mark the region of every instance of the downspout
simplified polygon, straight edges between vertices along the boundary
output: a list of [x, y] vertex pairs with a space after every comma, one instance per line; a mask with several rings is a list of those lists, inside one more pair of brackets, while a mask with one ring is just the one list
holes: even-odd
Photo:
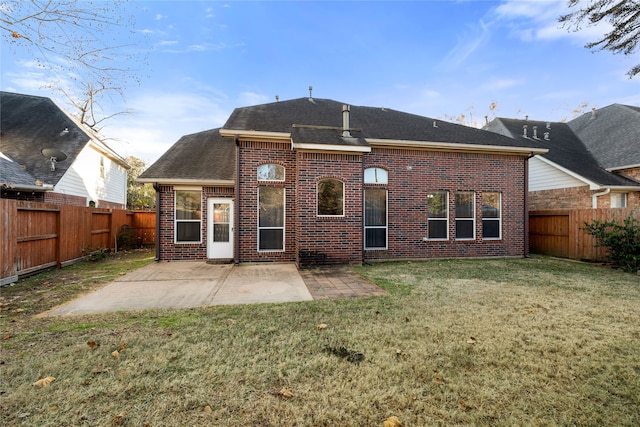
[[597, 198], [605, 195], [609, 194], [611, 190], [611, 188], [606, 188], [605, 190], [599, 193], [594, 193], [592, 196], [592, 209], [597, 209], [598, 205], [598, 201]]
[[525, 161], [524, 176], [524, 240], [524, 257], [529, 259], [530, 255], [530, 240], [529, 236], [530, 232], [529, 227], [529, 199], [528, 194], [529, 172], [529, 159], [535, 156], [531, 153]]
[[160, 239], [161, 235], [160, 228], [160, 197], [159, 186], [157, 182], [152, 184], [155, 191], [156, 203], [156, 227], [155, 250], [155, 262], [160, 261]]
[[240, 226], [239, 228], [240, 212], [240, 148], [238, 135], [234, 135], [234, 139], [236, 146], [236, 173], [234, 189], [235, 196], [234, 207], [234, 232], [233, 230], [234, 238], [234, 264], [239, 264], [239, 250], [240, 246], [239, 241], [239, 234]]

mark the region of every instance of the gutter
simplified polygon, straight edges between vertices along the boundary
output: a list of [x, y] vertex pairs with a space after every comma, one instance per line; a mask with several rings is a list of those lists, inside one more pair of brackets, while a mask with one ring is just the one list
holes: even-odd
[[597, 208], [598, 202], [597, 198], [608, 194], [609, 194], [611, 190], [610, 186], [603, 191], [592, 195], [592, 208], [595, 209]]
[[234, 134], [234, 141], [236, 145], [236, 173], [234, 191], [235, 195], [234, 206], [234, 228], [233, 232], [234, 242], [234, 264], [239, 264], [239, 250], [240, 246], [239, 237], [240, 203], [240, 153], [239, 136]]
[[155, 250], [156, 253], [155, 258], [156, 262], [160, 261], [160, 239], [161, 235], [160, 230], [160, 198], [159, 187], [158, 183], [153, 183], [153, 187], [156, 193], [156, 227]]
[[54, 186], [50, 184], [36, 185], [17, 185], [5, 182], [5, 183], [0, 184], [0, 187], [4, 189], [16, 191], [34, 191], [41, 192], [50, 191], [54, 190]]

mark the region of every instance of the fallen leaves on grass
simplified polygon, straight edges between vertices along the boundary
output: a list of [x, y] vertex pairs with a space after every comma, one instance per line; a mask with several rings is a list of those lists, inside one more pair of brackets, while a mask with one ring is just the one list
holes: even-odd
[[293, 397], [293, 393], [289, 390], [285, 388], [283, 388], [274, 394], [287, 398], [291, 398]]
[[211, 413], [213, 412], [212, 408], [208, 405], [207, 405], [203, 408], [203, 412], [206, 413]]
[[7, 334], [3, 336], [3, 340], [6, 341], [10, 339], [11, 337], [12, 339], [12, 335], [11, 334]]
[[122, 411], [112, 419], [111, 423], [115, 425], [123, 424], [121, 423], [123, 422], [125, 417], [126, 417], [127, 411]]
[[386, 427], [403, 427], [402, 421], [397, 417], [395, 416], [391, 416], [384, 421], [383, 426]]
[[469, 339], [467, 341], [468, 344], [472, 344], [472, 345], [477, 343], [477, 340], [473, 337], [469, 337]]
[[56, 380], [56, 378], [51, 376], [47, 376], [49, 377], [42, 378], [32, 384], [32, 386], [42, 387], [46, 387]]
[[118, 350], [114, 350], [111, 354], [113, 358], [119, 358], [120, 354]]
[[321, 323], [317, 325], [317, 328], [320, 329], [325, 329], [329, 326], [328, 325], [324, 323]]
[[94, 341], [88, 341], [87, 344], [91, 349], [95, 349], [99, 347], [100, 345], [100, 344]]

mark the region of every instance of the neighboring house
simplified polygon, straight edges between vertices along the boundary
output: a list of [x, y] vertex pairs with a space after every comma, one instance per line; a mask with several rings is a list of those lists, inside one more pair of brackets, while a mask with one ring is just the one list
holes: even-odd
[[567, 123], [501, 118], [497, 118], [486, 125], [484, 129], [510, 137], [523, 143], [533, 142], [550, 150], [545, 154], [532, 158], [529, 163], [529, 210], [576, 209], [640, 207], [640, 108], [615, 104], [599, 110], [595, 110]]
[[7, 198], [83, 206], [90, 206], [125, 209], [126, 203], [128, 166], [125, 160], [91, 133], [48, 98], [0, 91], [0, 193], [2, 198]]
[[233, 260], [237, 262], [295, 262], [301, 266], [316, 264], [361, 263], [365, 261], [457, 257], [524, 256], [528, 253], [527, 230], [527, 163], [530, 156], [547, 152], [534, 141], [520, 141], [481, 130], [384, 108], [348, 106], [334, 100], [305, 98], [235, 109], [224, 127], [184, 136], [140, 176], [138, 181], [153, 183], [157, 193], [158, 221], [157, 256], [160, 260], [197, 259]]

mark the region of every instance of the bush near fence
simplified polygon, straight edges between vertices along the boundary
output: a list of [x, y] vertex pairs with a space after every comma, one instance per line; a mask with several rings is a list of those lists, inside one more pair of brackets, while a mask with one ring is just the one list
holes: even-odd
[[134, 228], [136, 241], [146, 245], [155, 244], [155, 212], [108, 209], [62, 205], [5, 199], [0, 199], [0, 284], [10, 283], [20, 277], [49, 267], [61, 267], [83, 258], [91, 251], [104, 248], [115, 250], [117, 246], [117, 237], [123, 225]]
[[579, 260], [594, 261], [607, 261], [607, 247], [598, 247], [596, 239], [584, 230], [585, 223], [590, 223], [595, 220], [606, 221], [613, 220], [622, 223], [626, 217], [632, 216], [640, 220], [640, 210], [636, 208], [617, 208], [613, 209], [589, 209], [529, 211], [529, 232], [530, 252]]

